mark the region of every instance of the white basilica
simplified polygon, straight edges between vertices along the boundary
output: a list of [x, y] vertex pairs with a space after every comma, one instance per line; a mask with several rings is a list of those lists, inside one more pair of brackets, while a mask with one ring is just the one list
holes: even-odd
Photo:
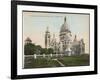
[[52, 48], [54, 51], [54, 53], [60, 53], [65, 54], [69, 56], [74, 55], [84, 54], [85, 52], [85, 44], [83, 39], [79, 40], [78, 42], [76, 34], [73, 40], [72, 39], [72, 34], [68, 27], [68, 25], [66, 21], [66, 16], [64, 19], [64, 22], [61, 27], [59, 35], [59, 42], [56, 41], [55, 35], [54, 34], [52, 39], [51, 40], [51, 35], [48, 29], [48, 27], [45, 33], [45, 48]]

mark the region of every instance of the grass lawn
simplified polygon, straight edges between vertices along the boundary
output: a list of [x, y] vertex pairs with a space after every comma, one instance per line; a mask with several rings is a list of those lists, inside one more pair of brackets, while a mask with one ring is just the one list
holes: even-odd
[[[61, 65], [56, 61], [50, 58], [39, 58], [35, 59], [31, 57], [27, 57], [27, 59], [26, 57], [24, 63], [25, 61], [24, 66], [24, 68], [45, 68], [48, 67], [46, 68], [51, 67], [61, 67]], [[88, 66], [89, 64], [89, 55], [82, 55], [78, 56], [72, 56], [60, 57], [56, 59], [65, 65], [65, 67], [72, 66]]]
[[[53, 67], [60, 67], [60, 64], [57, 62], [53, 60], [44, 58], [39, 58], [37, 59], [30, 59], [28, 62], [26, 59], [25, 63], [24, 68], [40, 68]], [[28, 59], [28, 58], [27, 57], [27, 59]]]
[[66, 66], [89, 66], [89, 55], [82, 55], [78, 56], [73, 56], [60, 58], [58, 60], [64, 64]]

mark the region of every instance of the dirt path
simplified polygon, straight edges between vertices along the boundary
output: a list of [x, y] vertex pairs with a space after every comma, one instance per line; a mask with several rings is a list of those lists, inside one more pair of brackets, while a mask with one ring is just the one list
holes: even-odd
[[66, 66], [57, 59], [53, 59], [53, 60], [58, 62], [62, 67]]

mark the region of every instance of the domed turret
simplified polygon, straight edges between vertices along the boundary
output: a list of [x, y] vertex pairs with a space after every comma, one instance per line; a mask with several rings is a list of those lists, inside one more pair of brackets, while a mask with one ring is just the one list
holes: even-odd
[[28, 36], [25, 41], [26, 44], [29, 43], [33, 42], [32, 41]]
[[66, 21], [66, 16], [64, 19], [64, 24], [62, 24], [60, 31], [60, 32], [64, 32], [69, 31], [67, 22]]

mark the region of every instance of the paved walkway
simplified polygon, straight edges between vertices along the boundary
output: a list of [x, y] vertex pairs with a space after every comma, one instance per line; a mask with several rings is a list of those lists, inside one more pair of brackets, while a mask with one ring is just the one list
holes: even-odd
[[52, 59], [58, 62], [62, 67], [66, 66], [57, 59]]

